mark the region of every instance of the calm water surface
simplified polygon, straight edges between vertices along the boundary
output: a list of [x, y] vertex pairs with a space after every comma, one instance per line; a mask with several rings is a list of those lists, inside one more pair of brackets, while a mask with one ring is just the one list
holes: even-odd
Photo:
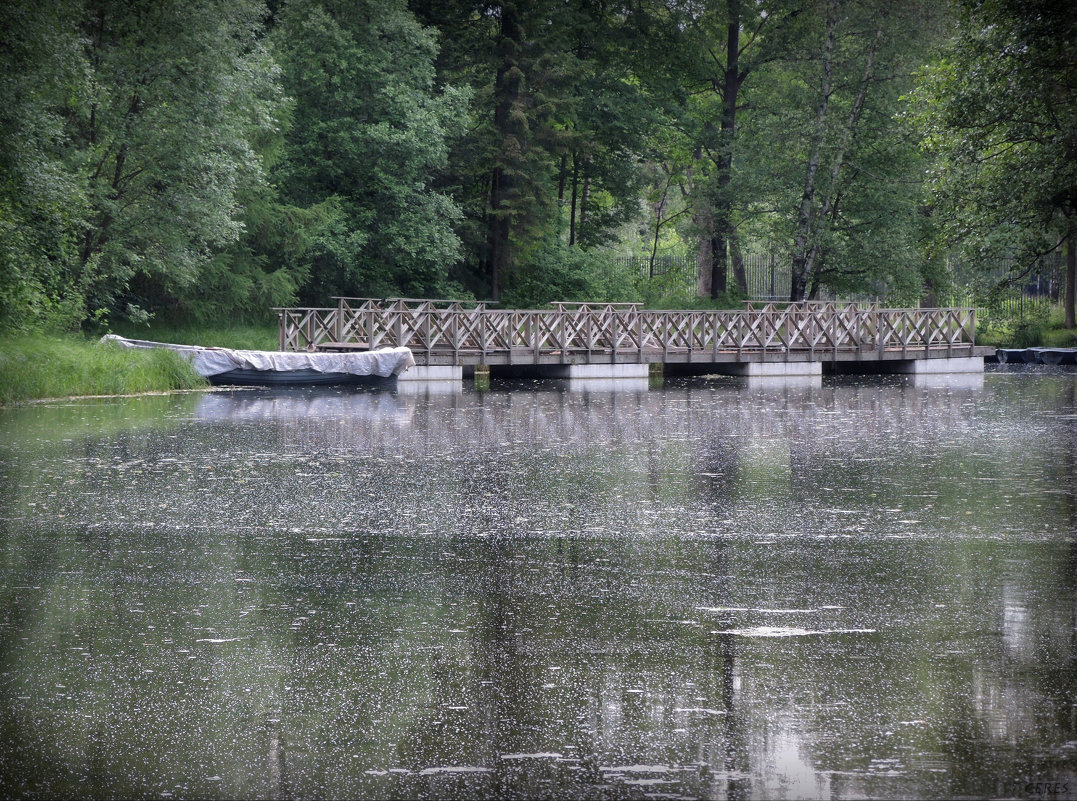
[[1077, 797], [1075, 630], [1077, 615], [1077, 389], [1074, 373], [1005, 373], [924, 386], [899, 378], [827, 379], [821, 388], [703, 380], [609, 391], [564, 382], [427, 394], [314, 391], [245, 391], [45, 404], [0, 411], [0, 795], [8, 797], [720, 798]]

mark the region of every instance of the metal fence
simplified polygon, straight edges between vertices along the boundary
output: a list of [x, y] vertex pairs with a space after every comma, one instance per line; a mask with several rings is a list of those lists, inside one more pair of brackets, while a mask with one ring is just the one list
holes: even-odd
[[[1029, 268], [1023, 268], [1012, 260], [1004, 260], [990, 270], [975, 269], [957, 260], [947, 261], [947, 271], [951, 289], [939, 298], [940, 302], [957, 305], [975, 305], [982, 308], [986, 307], [999, 316], [1022, 319], [1046, 314], [1051, 308], [1062, 302], [1065, 289], [1065, 272], [1064, 257], [1060, 251], [1038, 258]], [[1015, 271], [1024, 273], [1021, 277], [1012, 281], [1008, 287], [1000, 291], [991, 290]]]
[[[787, 264], [783, 259], [773, 254], [759, 253], [748, 253], [743, 256], [748, 298], [760, 300], [787, 300], [790, 293], [791, 274]], [[656, 256], [653, 260], [648, 257], [632, 256], [622, 258], [622, 265], [625, 270], [645, 278], [672, 275], [675, 281], [681, 283], [686, 292], [693, 294], [699, 281], [696, 254], [665, 255]], [[731, 263], [729, 273], [730, 285], [734, 281]]]
[[[949, 290], [940, 293], [939, 302], [949, 306], [989, 308], [1006, 316], [1024, 317], [1061, 302], [1065, 285], [1064, 258], [1060, 251], [1038, 258], [1022, 278], [1014, 281], [1008, 291], [991, 293], [991, 289], [1016, 269], [1022, 269], [1011, 259], [1001, 261], [990, 269], [970, 266], [955, 259], [948, 260], [947, 267]], [[786, 258], [772, 253], [747, 253], [743, 256], [748, 298], [755, 300], [783, 301], [789, 298], [791, 283], [791, 270]], [[636, 256], [623, 257], [621, 261], [625, 270], [644, 278], [670, 275], [689, 294], [693, 294], [699, 281], [696, 254], [661, 254], [652, 260], [648, 257]], [[729, 280], [733, 286], [733, 271], [730, 263]], [[833, 300], [832, 296], [824, 292], [822, 299]], [[860, 297], [847, 300], [867, 300]]]

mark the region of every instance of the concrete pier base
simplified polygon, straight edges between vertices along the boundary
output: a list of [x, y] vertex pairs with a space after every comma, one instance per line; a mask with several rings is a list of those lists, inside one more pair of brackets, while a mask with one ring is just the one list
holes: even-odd
[[463, 366], [426, 366], [416, 365], [397, 376], [398, 385], [409, 382], [455, 381], [460, 383], [463, 379]]
[[649, 373], [649, 365], [645, 364], [571, 364], [569, 365], [544, 365], [539, 368], [541, 376], [549, 378], [586, 379], [640, 379], [647, 380]]
[[919, 375], [929, 375], [960, 373], [984, 373], [984, 357], [976, 356], [974, 357], [937, 358], [912, 360], [901, 360], [890, 363], [890, 370], [895, 373]]

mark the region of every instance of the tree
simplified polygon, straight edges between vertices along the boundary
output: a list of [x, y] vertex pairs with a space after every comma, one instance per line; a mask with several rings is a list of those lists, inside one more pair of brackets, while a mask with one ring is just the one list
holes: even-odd
[[62, 156], [65, 133], [64, 115], [87, 90], [86, 69], [78, 39], [76, 3], [13, 0], [0, 5], [0, 31], [4, 31], [0, 55], [0, 153], [0, 330], [23, 330], [47, 327], [69, 328], [78, 324], [84, 315], [83, 297], [69, 284], [66, 270], [84, 210], [85, 198], [74, 175], [69, 172]]
[[[773, 26], [774, 14], [746, 9], [740, 0], [724, 0], [705, 5], [700, 11], [691, 3], [678, 10], [688, 36], [689, 50], [697, 56], [686, 73], [689, 80], [687, 88], [693, 99], [688, 102], [689, 117], [695, 125], [693, 180], [694, 218], [699, 234], [700, 293], [716, 298], [724, 294], [728, 285], [728, 247], [735, 244], [735, 218], [734, 157], [742, 88], [754, 67], [745, 54], [757, 55], [764, 27]], [[738, 282], [745, 290], [743, 274]]]
[[[802, 132], [799, 144], [793, 148], [800, 165], [794, 172], [799, 181], [794, 212], [789, 218], [791, 233], [791, 301], [814, 297], [823, 285], [860, 284], [863, 290], [876, 282], [876, 291], [902, 283], [906, 294], [919, 295], [915, 265], [902, 267], [901, 253], [913, 253], [917, 229], [917, 210], [910, 200], [917, 182], [914, 141], [902, 132], [900, 96], [910, 86], [911, 74], [937, 26], [938, 15], [913, 3], [895, 5], [884, 2], [827, 0], [815, 19], [823, 23], [807, 41], [814, 64], [815, 101], [805, 104], [812, 112], [797, 128]], [[872, 246], [872, 240], [886, 242], [889, 255]], [[880, 257], [884, 259], [882, 271], [870, 265]]]
[[926, 148], [939, 160], [930, 177], [931, 202], [943, 245], [959, 249], [973, 263], [997, 263], [999, 256], [1013, 256], [1016, 267], [1007, 280], [1012, 281], [1028, 272], [1039, 256], [1065, 246], [1067, 252], [1066, 326], [1075, 327], [1073, 252], [1077, 238], [1077, 15], [1065, 0], [963, 0], [956, 31], [944, 53], [923, 74], [914, 98]]
[[243, 233], [242, 195], [265, 189], [259, 145], [279, 127], [283, 100], [277, 81], [277, 70], [261, 38], [264, 7], [254, 0], [206, 0], [130, 3], [119, 0], [16, 0], [2, 9], [5, 104], [0, 113], [0, 133], [4, 146], [0, 162], [0, 224], [4, 229], [2, 255], [9, 280], [0, 279], [4, 325], [17, 318], [24, 326], [75, 325], [87, 319], [122, 313], [137, 318], [160, 310], [177, 309], [205, 280], [213, 255], [237, 242]]
[[90, 93], [69, 116], [68, 168], [77, 175], [87, 199], [87, 212], [73, 259], [73, 279], [92, 309], [114, 310], [147, 299], [159, 305], [194, 286], [212, 251], [236, 241], [243, 229], [237, 214], [237, 189], [244, 181], [261, 181], [261, 167], [251, 141], [275, 123], [274, 107], [280, 100], [273, 64], [259, 36], [262, 7], [252, 0], [128, 3], [118, 0], [87, 0], [81, 10], [80, 26], [91, 76]]
[[[484, 0], [414, 1], [411, 6], [424, 22], [439, 27], [444, 43], [438, 70], [446, 81], [466, 81], [475, 91], [470, 134], [453, 152], [450, 183], [466, 214], [460, 231], [465, 244], [465, 265], [477, 292], [498, 299], [512, 296], [514, 282], [529, 286], [541, 285], [543, 265], [571, 262], [574, 270], [588, 259], [562, 252], [559, 238], [569, 246], [589, 252], [610, 241], [620, 225], [638, 214], [642, 182], [641, 154], [646, 148], [646, 134], [656, 118], [654, 100], [640, 74], [640, 20], [646, 14], [638, 8], [588, 0], [529, 2], [488, 2]], [[595, 267], [602, 269], [603, 260], [595, 254]]]
[[446, 165], [449, 143], [463, 132], [469, 92], [449, 86], [436, 87], [434, 65], [437, 47], [433, 31], [421, 27], [401, 2], [295, 0], [285, 5], [276, 19], [272, 37], [282, 65], [284, 89], [295, 99], [292, 128], [287, 133], [281, 160], [272, 175], [286, 202], [301, 209], [331, 202], [310, 250], [310, 282], [303, 291], [304, 298], [321, 304], [326, 295], [382, 296], [396, 292], [433, 297], [448, 291], [449, 268], [459, 257], [459, 240], [453, 229], [461, 210], [449, 196], [432, 188], [433, 177]]

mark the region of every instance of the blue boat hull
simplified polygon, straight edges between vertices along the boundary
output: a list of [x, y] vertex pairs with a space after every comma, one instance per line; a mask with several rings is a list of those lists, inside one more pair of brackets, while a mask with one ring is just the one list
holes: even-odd
[[283, 371], [273, 371], [239, 368], [207, 377], [211, 384], [218, 385], [245, 386], [308, 386], [331, 385], [351, 385], [377, 387], [393, 387], [396, 383], [396, 376], [383, 377], [375, 375], [365, 376], [336, 372], [321, 372], [310, 369], [302, 369]]

